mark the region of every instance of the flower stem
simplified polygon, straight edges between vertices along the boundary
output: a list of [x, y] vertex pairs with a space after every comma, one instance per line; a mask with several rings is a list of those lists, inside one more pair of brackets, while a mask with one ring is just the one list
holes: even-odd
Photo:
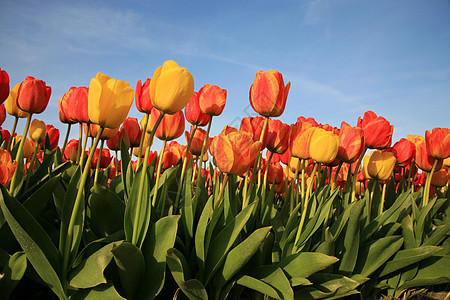
[[88, 122], [87, 125], [87, 131], [85, 135], [81, 152], [80, 159], [80, 165], [82, 169], [84, 165], [84, 163], [85, 151], [88, 137], [90, 132], [90, 122]]
[[298, 202], [298, 190], [297, 186], [299, 181], [298, 180], [298, 176], [299, 170], [303, 160], [299, 158], [298, 159], [298, 160], [296, 168], [294, 175], [293, 185], [293, 189], [291, 193], [290, 202], [290, 212], [291, 214]]
[[68, 124], [68, 126], [65, 138], [63, 145], [63, 147], [61, 151], [62, 156], [63, 155], [67, 145], [68, 139], [70, 133], [71, 125], [73, 124]]
[[387, 181], [386, 179], [383, 185], [381, 201], [379, 208], [379, 214], [377, 215], [381, 215], [383, 213], [385, 200], [386, 189], [388, 182], [389, 178]]
[[157, 169], [156, 180], [154, 190], [153, 198], [152, 202], [152, 206], [155, 207], [157, 197], [159, 180], [160, 179], [161, 169], [163, 158], [164, 152], [168, 141], [164, 140], [163, 146], [160, 152]]
[[198, 172], [198, 176], [197, 181], [196, 188], [198, 188], [201, 180], [201, 171], [203, 160], [203, 156], [205, 152], [208, 139], [209, 139], [209, 135], [211, 127], [213, 117], [211, 114], [207, 129], [204, 141], [203, 142], [202, 148], [199, 160]]
[[16, 117], [15, 118], [13, 126], [11, 133], [11, 135], [8, 141], [7, 148], [6, 146], [6, 150], [10, 151], [11, 142], [13, 137], [15, 133], [16, 127], [17, 129], [18, 119], [20, 118]]
[[[368, 148], [366, 146], [360, 156], [360, 157], [356, 166], [355, 171], [352, 175], [352, 183], [351, 187], [352, 189], [351, 198], [351, 202], [354, 202], [356, 199], [356, 180], [359, 169], [361, 165], [361, 163]], [[349, 172], [351, 172], [351, 164], [349, 164]]]
[[102, 139], [100, 143], [99, 153], [97, 161], [95, 175], [94, 180], [94, 184], [96, 184], [98, 180], [99, 171], [100, 167], [102, 152], [104, 144], [104, 140]]
[[27, 190], [29, 185], [29, 181], [31, 176], [31, 172], [33, 171], [34, 167], [34, 165], [36, 157], [39, 147], [39, 143], [36, 142], [35, 144], [35, 148], [34, 149], [32, 158], [30, 164], [27, 174], [27, 177], [24, 190]]
[[432, 177], [438, 162], [438, 159], [435, 159], [431, 170], [426, 179], [424, 190], [423, 199], [423, 207], [427, 206], [428, 204], [430, 191], [431, 181]]
[[83, 125], [80, 121], [79, 126], [79, 140], [77, 150], [77, 156], [76, 163], [78, 164], [80, 161], [81, 152], [81, 148], [83, 140], [82, 141], [83, 131]]

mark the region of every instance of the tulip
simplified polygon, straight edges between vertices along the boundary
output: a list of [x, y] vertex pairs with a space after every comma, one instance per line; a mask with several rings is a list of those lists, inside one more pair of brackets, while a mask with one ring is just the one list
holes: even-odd
[[162, 167], [163, 169], [167, 169], [177, 164], [178, 162], [181, 158], [183, 154], [183, 150], [178, 146], [182, 146], [181, 145], [174, 141], [172, 141], [165, 150], [162, 156]]
[[283, 169], [280, 163], [272, 163], [268, 165], [267, 177], [267, 181], [270, 183], [275, 184], [279, 184], [283, 182], [284, 180], [284, 174]]
[[[184, 115], [182, 111], [178, 111], [177, 113], [171, 115], [169, 114], [164, 115], [159, 126], [158, 127], [155, 133], [155, 136], [162, 140], [169, 141], [175, 139], [179, 137], [183, 134], [185, 127], [185, 122]], [[154, 128], [155, 125], [161, 113], [161, 112], [154, 108], [151, 113], [150, 118], [150, 128]]]
[[445, 167], [450, 167], [450, 157], [443, 160], [443, 165], [447, 166]]
[[[200, 128], [197, 128], [192, 139], [189, 150], [190, 153], [197, 156], [201, 155], [202, 146], [206, 136], [206, 131]], [[185, 134], [187, 142], [189, 142], [192, 132], [192, 127], [191, 129], [191, 133], [185, 132]], [[206, 148], [209, 149], [210, 145], [210, 139], [207, 140]]]
[[0, 149], [0, 182], [4, 187], [8, 186], [14, 174], [16, 169], [17, 163], [16, 161], [13, 162], [10, 155], [9, 151], [8, 151], [4, 149]]
[[352, 163], [358, 160], [364, 150], [365, 145], [364, 140], [363, 130], [358, 127], [352, 127], [348, 124], [346, 122], [342, 122], [341, 127], [339, 134], [339, 147], [337, 157], [340, 161], [348, 163]]
[[434, 158], [439, 159], [445, 159], [450, 157], [450, 128], [434, 128], [431, 132], [427, 130], [425, 136], [426, 147], [428, 155]]
[[221, 114], [223, 110], [226, 103], [227, 91], [226, 89], [222, 89], [215, 85], [205, 84], [198, 92], [199, 105], [202, 112], [207, 115], [212, 116], [217, 116]]
[[10, 144], [9, 143], [11, 136], [10, 132], [8, 130], [4, 129], [1, 129], [0, 127], [1, 133], [0, 131], [1, 137], [2, 138], [0, 144], [4, 141], [6, 144]]
[[259, 151], [261, 144], [259, 141], [253, 141], [252, 136], [248, 133], [244, 131], [237, 131], [226, 134], [220, 134], [213, 139], [210, 147], [216, 166], [223, 172], [243, 176], [254, 162]]
[[120, 150], [120, 146], [119, 141], [120, 132], [118, 130], [115, 135], [107, 140], [106, 143], [108, 148], [111, 150], [117, 151]]
[[387, 180], [391, 175], [395, 166], [396, 160], [394, 154], [391, 152], [386, 151], [384, 152], [379, 151], [375, 151], [370, 154], [367, 161], [364, 162], [364, 166], [366, 169], [365, 175], [369, 175], [372, 178], [380, 180]]
[[142, 130], [141, 129], [138, 121], [136, 118], [128, 117], [123, 123], [120, 130], [120, 134], [123, 138], [124, 135], [127, 135], [131, 147], [138, 147], [140, 143], [141, 139]]
[[29, 114], [29, 113], [22, 110], [17, 104], [17, 97], [20, 85], [18, 82], [10, 92], [4, 104], [5, 104], [5, 108], [7, 113], [17, 118], [27, 118]]
[[429, 155], [427, 151], [426, 142], [421, 142], [416, 145], [415, 159], [415, 163], [417, 167], [426, 172], [431, 172], [434, 164], [436, 164], [434, 171], [435, 170], [436, 171], [441, 169], [443, 164], [443, 159], [437, 159]]
[[[50, 144], [50, 150], [55, 150], [58, 146], [59, 138], [60, 134], [59, 130], [52, 125], [46, 125], [46, 135], [48, 135]], [[45, 141], [44, 143], [43, 141], [40, 145], [41, 148], [44, 148]]]
[[396, 142], [391, 149], [389, 149], [394, 155], [396, 157], [397, 165], [403, 167], [410, 164], [413, 159], [414, 159], [415, 155], [415, 144], [410, 141], [404, 138], [403, 138]]
[[8, 73], [0, 68], [0, 104], [4, 102], [7, 99], [10, 92], [10, 82]]
[[[78, 123], [76, 122], [83, 122], [77, 119], [77, 110], [81, 110], [86, 116], [84, 121], [87, 122], [88, 120], [87, 103], [87, 99], [88, 89], [84, 87], [77, 88], [75, 87], [71, 87], [68, 92], [65, 93], [59, 100], [58, 107], [59, 105], [59, 117], [61, 122], [69, 124]], [[84, 99], [78, 99], [82, 97]], [[85, 101], [82, 100], [85, 99]]]
[[309, 123], [314, 127], [319, 127], [319, 125], [316, 120], [312, 117], [310, 117], [306, 118], [302, 116], [301, 116], [297, 118], [297, 123], [304, 122]]
[[0, 106], [0, 127], [3, 124], [6, 118], [6, 112], [5, 105], [2, 103]]
[[241, 120], [240, 130], [246, 131], [247, 133], [251, 134], [253, 141], [260, 141], [260, 137], [264, 135], [262, 142], [262, 149], [266, 148], [267, 142], [267, 127], [266, 130], [263, 135], [264, 121], [266, 120], [262, 117], [256, 116], [258, 117], [246, 117]]
[[204, 114], [200, 108], [199, 101], [199, 97], [198, 93], [194, 92], [192, 97], [190, 101], [186, 104], [185, 111], [186, 119], [190, 124], [200, 126], [204, 126], [208, 124], [210, 119], [210, 115]]
[[375, 113], [371, 111], [367, 111], [364, 115], [364, 119], [358, 118], [358, 127], [362, 128], [364, 132], [364, 136], [365, 142], [366, 147], [370, 149], [384, 149], [389, 148], [392, 142], [393, 126], [390, 125], [389, 121], [382, 117], [378, 117]]
[[267, 149], [272, 152], [281, 154], [285, 153], [289, 146], [289, 142], [290, 126], [284, 123], [279, 120], [273, 120], [269, 119], [267, 134]]
[[150, 113], [153, 107], [152, 102], [150, 96], [150, 89], [149, 91], [151, 79], [147, 78], [143, 85], [141, 81], [142, 80], [138, 80], [136, 87], [135, 94], [135, 100], [136, 107], [140, 112], [145, 113]]
[[93, 158], [90, 165], [91, 169], [95, 169], [96, 168], [99, 157], [100, 155], [100, 168], [104, 168], [108, 167], [112, 160], [112, 158], [109, 149], [105, 148], [104, 147], [101, 151], [101, 156], [100, 153], [100, 149], [96, 147]]
[[25, 81], [20, 84], [17, 96], [17, 104], [19, 108], [30, 113], [42, 113], [46, 108], [48, 104], [50, 98], [51, 92], [51, 87], [46, 85], [45, 81], [40, 80], [30, 76], [28, 76]]
[[[104, 128], [104, 129], [101, 134], [100, 139], [103, 140], [108, 140], [117, 135], [119, 131], [119, 127], [115, 128]], [[87, 132], [87, 128], [86, 124], [83, 124], [84, 129], [85, 133], [94, 138], [97, 136], [99, 129], [100, 131], [100, 126], [96, 124], [90, 124], [89, 127], [89, 135]]]
[[34, 119], [31, 123], [29, 131], [29, 136], [33, 142], [39, 144], [45, 140], [46, 130], [46, 125], [44, 122], [37, 119]]
[[290, 83], [289, 81], [285, 87], [283, 78], [281, 73], [275, 70], [271, 70], [267, 72], [258, 71], [251, 87], [249, 95], [252, 108], [259, 114], [266, 117], [279, 117], [284, 111], [290, 87]]
[[448, 172], [444, 169], [441, 169], [433, 174], [430, 182], [432, 186], [438, 187], [442, 187], [446, 186], [448, 182], [449, 176]]
[[134, 92], [126, 81], [113, 79], [106, 75], [100, 72], [90, 82], [88, 97], [88, 108], [89, 118], [92, 123], [97, 124], [104, 128], [118, 128], [127, 116], [134, 98]]
[[309, 148], [309, 153], [312, 159], [313, 159], [317, 162], [322, 163], [329, 163], [333, 161], [336, 157], [338, 151], [339, 145], [339, 137], [335, 134], [329, 131], [327, 131], [321, 128], [317, 128], [314, 132], [311, 137]]
[[316, 129], [316, 127], [312, 127], [312, 125], [304, 122], [300, 122], [290, 126], [290, 135], [289, 148], [291, 156], [303, 159], [309, 159], [310, 157], [309, 148], [312, 135]]
[[[24, 139], [23, 152], [23, 158], [31, 158], [31, 157], [33, 153], [34, 145], [33, 143], [30, 139], [26, 138]], [[20, 143], [22, 140], [22, 136], [15, 136], [14, 139], [14, 144]]]
[[89, 94], [89, 88], [81, 86], [79, 87], [72, 88], [71, 87], [72, 91], [68, 100], [70, 104], [68, 108], [69, 111], [73, 111], [69, 114], [78, 122], [83, 123], [90, 123], [89, 114], [89, 100], [88, 102]]
[[70, 161], [74, 163], [75, 163], [78, 157], [78, 153], [79, 141], [74, 139], [73, 139], [68, 142], [68, 143], [63, 154], [63, 157], [65, 161]]
[[153, 106], [164, 113], [173, 114], [183, 109], [192, 97], [194, 90], [194, 80], [190, 72], [185, 68], [180, 67], [175, 61], [171, 60], [164, 62], [163, 66], [158, 67], [155, 71], [150, 83], [150, 96]]

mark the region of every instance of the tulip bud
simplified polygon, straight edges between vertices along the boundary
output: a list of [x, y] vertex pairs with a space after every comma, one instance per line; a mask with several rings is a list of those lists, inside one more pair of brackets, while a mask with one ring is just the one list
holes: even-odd
[[392, 175], [393, 171], [396, 161], [394, 154], [390, 152], [373, 151], [370, 155], [367, 160], [364, 161], [366, 172], [365, 176], [368, 174], [372, 178], [382, 180], [386, 180]]
[[365, 146], [371, 149], [384, 149], [389, 148], [392, 142], [393, 126], [390, 125], [389, 121], [382, 117], [378, 117], [373, 111], [368, 111], [364, 114], [364, 118], [358, 117], [358, 127], [362, 128], [364, 132]]
[[10, 82], [8, 73], [0, 68], [0, 104], [4, 102], [7, 98], [9, 94], [10, 90]]
[[10, 155], [9, 151], [8, 151], [4, 149], [0, 149], [0, 182], [4, 187], [8, 186], [14, 174], [16, 169], [17, 163], [16, 161], [13, 162]]
[[110, 153], [109, 149], [105, 148], [103, 148], [101, 154], [100, 153], [100, 149], [96, 148], [94, 154], [90, 167], [92, 168], [90, 169], [94, 169], [96, 168], [99, 157], [100, 155], [100, 168], [104, 168], [108, 167], [111, 162], [112, 158], [110, 154]]
[[335, 134], [329, 131], [327, 131], [321, 128], [317, 128], [314, 132], [311, 137], [309, 149], [309, 153], [311, 158], [320, 163], [329, 163], [333, 161], [336, 157], [338, 151], [339, 145], [339, 137]]
[[153, 107], [152, 102], [150, 96], [150, 89], [149, 91], [151, 79], [147, 78], [147, 80], [142, 85], [141, 80], [138, 80], [135, 91], [136, 107], [140, 112], [146, 113], [150, 113]]
[[46, 125], [44, 122], [37, 119], [33, 119], [30, 126], [29, 131], [29, 136], [32, 141], [39, 144], [45, 140], [46, 129]]
[[76, 162], [78, 154], [79, 141], [74, 139], [73, 139], [68, 142], [64, 152], [63, 154], [63, 158], [67, 161]]
[[[155, 133], [155, 136], [162, 140], [170, 141], [179, 137], [183, 134], [185, 126], [185, 121], [183, 111], [179, 111], [172, 115], [168, 114], [164, 115]], [[147, 129], [151, 128], [153, 129], [160, 114], [160, 111], [153, 107], [150, 117], [150, 125]]]
[[279, 154], [285, 153], [289, 146], [289, 142], [290, 126], [284, 123], [279, 120], [275, 120], [269, 119], [268, 125], [267, 136], [267, 149], [272, 152], [277, 153], [281, 153]]
[[341, 161], [348, 163], [352, 163], [358, 160], [364, 150], [365, 145], [364, 141], [363, 130], [358, 127], [351, 127], [348, 123], [342, 122], [340, 131], [339, 136], [339, 150], [338, 148], [337, 158]]
[[30, 113], [42, 113], [46, 108], [48, 104], [50, 98], [51, 92], [51, 87], [47, 86], [45, 82], [41, 80], [28, 76], [25, 81], [20, 84], [17, 96], [17, 104], [19, 108]]
[[[202, 153], [201, 152], [206, 135], [206, 131], [200, 128], [197, 128], [192, 139], [189, 150], [191, 154], [198, 156]], [[188, 142], [192, 133], [192, 127], [191, 129], [191, 133], [185, 132], [186, 140]], [[208, 149], [210, 145], [210, 139], [208, 139], [206, 144], [206, 148], [204, 149]]]
[[192, 97], [190, 101], [186, 104], [185, 111], [186, 119], [189, 123], [193, 125], [204, 126], [208, 124], [210, 119], [210, 115], [204, 114], [200, 108], [199, 102], [199, 98], [198, 93], [194, 92]]
[[427, 130], [425, 134], [425, 138], [427, 153], [431, 156], [437, 159], [444, 159], [450, 157], [450, 128], [434, 128], [431, 132]]
[[223, 110], [226, 103], [227, 91], [226, 89], [221, 89], [219, 86], [206, 84], [198, 91], [199, 105], [202, 112], [207, 115], [212, 116], [217, 116], [221, 114]]
[[20, 82], [14, 86], [14, 88], [10, 91], [9, 95], [4, 103], [5, 105], [6, 112], [11, 115], [18, 118], [27, 118], [29, 114], [29, 113], [22, 110], [17, 104], [17, 99], [18, 91], [20, 86]]
[[133, 147], [138, 147], [140, 143], [142, 131], [139, 124], [138, 120], [136, 118], [128, 117], [123, 123], [121, 128], [120, 131], [120, 135], [122, 138], [126, 134], [129, 141], [130, 146]]

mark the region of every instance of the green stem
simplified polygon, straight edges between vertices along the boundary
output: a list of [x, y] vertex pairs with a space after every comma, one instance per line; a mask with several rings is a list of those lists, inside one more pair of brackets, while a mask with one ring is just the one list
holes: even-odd
[[[359, 159], [355, 169], [355, 172], [352, 176], [352, 183], [351, 187], [352, 189], [352, 193], [351, 202], [354, 202], [356, 199], [356, 181], [358, 172], [361, 165], [361, 163], [368, 148], [367, 149], [366, 145]], [[351, 174], [351, 164], [349, 164], [349, 171]]]
[[431, 184], [431, 180], [436, 167], [438, 162], [438, 159], [435, 159], [431, 170], [426, 179], [424, 190], [423, 201], [423, 207], [425, 207], [428, 205], [429, 197], [430, 192], [429, 194]]
[[[259, 152], [257, 157], [259, 169], [258, 167], [258, 188], [260, 187], [261, 183], [261, 169], [260, 167], [262, 163], [262, 152], [264, 149], [262, 146], [261, 149]], [[261, 144], [263, 143], [266, 129], [267, 129], [269, 118], [270, 117], [265, 117], [265, 118], [262, 131], [260, 136], [260, 140], [259, 140]]]
[[[19, 145], [15, 160], [19, 163], [20, 159], [23, 165], [23, 151], [24, 145], [29, 128], [31, 123], [32, 114], [31, 112], [28, 116], [23, 135]], [[10, 185], [10, 194], [13, 195], [13, 192], [15, 188], [18, 177], [19, 176], [17, 170], [19, 168], [16, 168]]]
[[177, 213], [178, 209], [178, 206], [182, 188], [183, 186], [184, 178], [188, 161], [190, 147], [194, 136], [197, 129], [197, 125], [194, 125], [194, 126], [190, 135], [186, 149], [182, 167], [182, 170], [179, 183], [175, 202], [174, 207], [174, 213]]
[[98, 180], [98, 178], [100, 167], [102, 152], [104, 144], [104, 140], [102, 139], [100, 143], [99, 153], [97, 161], [95, 174], [94, 179], [94, 184], [96, 184]]
[[81, 152], [81, 148], [83, 140], [82, 141], [83, 131], [83, 125], [80, 121], [79, 126], [79, 138], [78, 143], [77, 156], [76, 163], [78, 164], [80, 161]]
[[291, 193], [290, 202], [290, 212], [291, 214], [297, 204], [298, 200], [298, 190], [297, 186], [298, 184], [298, 173], [303, 160], [299, 158], [298, 159], [298, 160], [296, 168], [294, 175], [293, 185], [293, 189]]
[[[114, 159], [115, 163], [115, 176], [118, 176], [118, 165], [119, 167], [118, 160], [118, 150], [115, 150], [115, 161]], [[139, 162], [139, 157], [138, 160]]]
[[[134, 217], [132, 237], [131, 243], [137, 246], [137, 240], [139, 235], [137, 231], [138, 229], [138, 224], [143, 194], [145, 178], [147, 174], [148, 161], [149, 155], [150, 150], [155, 133], [162, 119], [165, 114], [164, 112], [160, 112], [160, 114], [152, 130], [149, 135], [149, 139], [142, 168], [142, 172], [140, 180], [139, 187], [138, 197], [136, 203], [136, 213]], [[150, 209], [148, 213], [151, 213]]]
[[[94, 145], [91, 149], [85, 166], [84, 167], [82, 175], [79, 182], [77, 195], [74, 204], [68, 227], [67, 232], [64, 243], [63, 253], [63, 273], [66, 274], [69, 268], [69, 263], [70, 249], [73, 242], [73, 231], [77, 217], [78, 211], [80, 209], [85, 209], [80, 207], [82, 203], [83, 192], [84, 192], [88, 176], [90, 172], [90, 164], [92, 160], [94, 153], [100, 139], [100, 137], [104, 129], [105, 128], [101, 127], [98, 132], [95, 140]], [[83, 227], [83, 224], [77, 225]], [[74, 248], [74, 252], [78, 251]]]
[[224, 192], [226, 186], [228, 181], [229, 175], [228, 173], [225, 173], [224, 180], [223, 178], [222, 184], [220, 188], [219, 194], [216, 201], [214, 203], [214, 211], [219, 206], [222, 200]]
[[87, 131], [84, 138], [82, 149], [80, 157], [80, 165], [82, 169], [84, 166], [85, 151], [88, 137], [90, 132], [90, 122], [88, 122], [87, 125]]
[[31, 176], [31, 174], [33, 170], [36, 157], [39, 147], [39, 143], [36, 142], [35, 144], [35, 148], [34, 149], [32, 158], [30, 164], [27, 174], [27, 180], [26, 178], [25, 189], [23, 190], [27, 190], [27, 189], [29, 185], [29, 181]]
[[340, 171], [343, 164], [343, 162], [341, 161], [338, 166], [337, 170], [336, 170], [335, 174], [331, 187], [331, 192], [329, 193], [333, 193], [337, 179], [338, 176]]
[[264, 203], [265, 201], [266, 193], [267, 181], [268, 171], [270, 163], [271, 160], [274, 153], [272, 152], [271, 152], [268, 160], [267, 163], [264, 175], [263, 184], [262, 195], [262, 199]]
[[156, 203], [157, 196], [158, 192], [158, 188], [161, 171], [162, 164], [164, 152], [168, 141], [164, 140], [162, 149], [161, 149], [158, 162], [156, 178], [154, 191], [152, 203], [152, 206], [155, 207]]
[[207, 143], [209, 138], [209, 135], [211, 127], [213, 117], [211, 114], [207, 129], [204, 141], [203, 142], [202, 148], [199, 160], [198, 173], [196, 188], [198, 188], [201, 180], [201, 171], [203, 160], [203, 156], [205, 152]]
[[383, 185], [382, 194], [381, 202], [379, 208], [379, 214], [377, 215], [381, 215], [383, 213], [385, 200], [386, 188], [388, 183], [388, 179], [387, 181], [386, 179]]
[[146, 113], [144, 119], [144, 121], [142, 131], [141, 138], [138, 151], [138, 157], [136, 169], [137, 170], [141, 162], [141, 157], [144, 140], [146, 132], [148, 126], [149, 114], [151, 113]]
[[67, 145], [68, 139], [70, 133], [71, 125], [73, 124], [68, 124], [68, 126], [65, 138], [63, 145], [63, 147], [61, 151], [62, 156], [63, 155]]
[[7, 147], [6, 148], [9, 152], [10, 150], [11, 142], [16, 130], [19, 118], [17, 117], [16, 116], [14, 122], [13, 127], [11, 133], [11, 135], [8, 141]]
[[304, 159], [302, 159], [302, 165], [301, 176], [302, 174], [301, 183], [301, 199], [303, 200], [305, 197], [305, 192], [306, 180], [306, 176], [305, 171], [306, 173], [306, 166], [305, 168], [306, 162], [306, 160]]
[[244, 178], [244, 185], [242, 197], [243, 198], [242, 207], [242, 211], [246, 206], [247, 208], [248, 203], [247, 194], [248, 187], [249, 175], [249, 171], [247, 171]]

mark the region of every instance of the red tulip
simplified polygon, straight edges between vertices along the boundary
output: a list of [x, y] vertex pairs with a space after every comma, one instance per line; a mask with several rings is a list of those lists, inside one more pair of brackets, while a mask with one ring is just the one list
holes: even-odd
[[[48, 135], [50, 144], [50, 150], [55, 150], [58, 146], [58, 145], [60, 134], [59, 130], [52, 125], [46, 125], [46, 135]], [[45, 143], [45, 139], [40, 145], [41, 148], [44, 148]]]
[[0, 68], [0, 104], [4, 102], [8, 97], [10, 90], [10, 82], [8, 73]]
[[20, 109], [30, 113], [42, 113], [46, 108], [48, 104], [50, 98], [51, 92], [51, 87], [47, 86], [45, 82], [41, 80], [28, 76], [25, 81], [22, 82], [19, 88], [17, 99], [17, 103]]
[[184, 147], [175, 141], [172, 141], [165, 150], [163, 154], [162, 169], [167, 169], [177, 164], [177, 163], [183, 156], [184, 151]]
[[415, 144], [410, 141], [404, 138], [403, 138], [394, 144], [392, 148], [387, 150], [392, 152], [396, 158], [397, 162], [397, 165], [403, 167], [410, 164], [412, 160], [415, 156]]
[[[163, 117], [155, 133], [155, 136], [162, 140], [170, 141], [179, 137], [183, 134], [185, 126], [185, 120], [184, 115], [182, 111], [179, 111], [171, 115], [167, 114], [166, 113]], [[153, 129], [159, 116], [161, 112], [157, 109], [153, 108], [150, 116], [150, 120], [149, 125], [146, 130]]]
[[450, 128], [434, 128], [431, 132], [427, 130], [425, 134], [425, 138], [427, 153], [431, 156], [437, 159], [445, 159], [450, 157]]
[[76, 89], [78, 88], [72, 87], [71, 87], [68, 92], [67, 92], [60, 98], [58, 102], [59, 116], [61, 122], [68, 124], [72, 124], [78, 122], [77, 117], [76, 119], [75, 111], [77, 108], [77, 103], [74, 102], [74, 97], [76, 97]]
[[107, 168], [111, 162], [112, 158], [110, 154], [110, 153], [109, 149], [105, 148], [102, 149], [102, 151], [101, 156], [100, 153], [100, 149], [98, 148], [96, 148], [94, 154], [90, 167], [92, 168], [90, 169], [96, 169], [97, 163], [100, 155], [100, 168]]
[[63, 155], [63, 157], [65, 161], [69, 161], [76, 162], [78, 154], [79, 141], [75, 139], [73, 139], [68, 142], [64, 152]]
[[[206, 131], [200, 128], [197, 128], [192, 139], [189, 150], [190, 153], [197, 156], [201, 155], [201, 152], [206, 135]], [[186, 140], [188, 142], [190, 138], [192, 131], [192, 127], [190, 133], [186, 132], [188, 131], [185, 132]], [[210, 143], [210, 139], [208, 139], [207, 141], [206, 148], [204, 149], [209, 149]]]
[[342, 122], [341, 127], [339, 134], [339, 147], [337, 157], [340, 161], [348, 163], [352, 163], [358, 160], [361, 155], [363, 151], [365, 146], [363, 132], [362, 128], [356, 127], [352, 127], [348, 124], [346, 122]]
[[[422, 170], [427, 172], [431, 172], [434, 163], [436, 159], [435, 157], [429, 156], [426, 148], [426, 144], [425, 142], [421, 142], [416, 145], [415, 162], [418, 168]], [[435, 171], [439, 170], [442, 168], [443, 164], [443, 159], [439, 159], [436, 166]]]
[[280, 163], [271, 163], [268, 168], [267, 181], [270, 183], [280, 184], [281, 183], [284, 181], [284, 172], [282, 167]]
[[[132, 117], [127, 117], [127, 118], [122, 124], [120, 131], [120, 136], [119, 140], [121, 139], [125, 139], [125, 141], [128, 137], [130, 147], [139, 147], [142, 131], [140, 127], [139, 123], [137, 119]], [[127, 135], [127, 138], [123, 136]]]
[[[256, 117], [246, 117], [241, 120], [240, 130], [246, 131], [248, 133], [252, 136], [253, 141], [260, 141], [260, 136], [261, 136], [265, 121], [263, 117], [258, 116]], [[262, 143], [262, 149], [266, 148], [267, 142], [267, 127], [266, 129]]]
[[284, 123], [279, 120], [275, 120], [269, 119], [268, 125], [267, 138], [267, 149], [272, 152], [281, 154], [286, 152], [289, 146], [289, 140], [290, 126]]
[[7, 145], [11, 136], [10, 132], [8, 130], [2, 129], [0, 127], [1, 133], [0, 132], [2, 139], [1, 141], [3, 142], [4, 140], [6, 145]]
[[0, 106], [0, 127], [3, 124], [6, 118], [6, 112], [5, 105], [2, 103]]
[[195, 91], [191, 99], [186, 106], [185, 109], [186, 120], [191, 124], [193, 125], [204, 126], [208, 124], [210, 119], [210, 115], [204, 114], [200, 108], [199, 101], [199, 94]]
[[373, 111], [368, 111], [364, 114], [364, 118], [358, 117], [358, 127], [362, 128], [364, 132], [365, 146], [371, 149], [384, 149], [389, 148], [392, 142], [393, 126], [390, 125], [389, 121], [382, 117], [378, 117]]
[[450, 176], [446, 170], [445, 169], [441, 169], [438, 171], [434, 172], [432, 177], [431, 180], [431, 185], [437, 187], [441, 187], [446, 186], [450, 177], [448, 176]]
[[310, 117], [306, 118], [302, 116], [301, 116], [297, 118], [297, 123], [301, 122], [305, 122], [309, 123], [314, 127], [319, 127], [319, 125], [315, 120], [313, 117]]
[[284, 111], [290, 87], [290, 83], [289, 81], [285, 87], [282, 74], [274, 69], [267, 72], [258, 71], [251, 87], [249, 95], [252, 108], [259, 114], [266, 117], [279, 117]]
[[222, 89], [215, 85], [205, 84], [198, 92], [199, 104], [201, 111], [205, 114], [212, 116], [217, 116], [221, 114], [223, 110], [226, 103], [227, 91], [226, 89]]
[[139, 79], [136, 86], [135, 94], [136, 106], [136, 108], [141, 112], [146, 113], [150, 113], [153, 107], [150, 96], [150, 92], [149, 90], [151, 79], [147, 78], [143, 85]]
[[119, 151], [120, 149], [119, 139], [120, 133], [118, 130], [117, 133], [112, 137], [105, 141], [107, 146], [110, 150]]

